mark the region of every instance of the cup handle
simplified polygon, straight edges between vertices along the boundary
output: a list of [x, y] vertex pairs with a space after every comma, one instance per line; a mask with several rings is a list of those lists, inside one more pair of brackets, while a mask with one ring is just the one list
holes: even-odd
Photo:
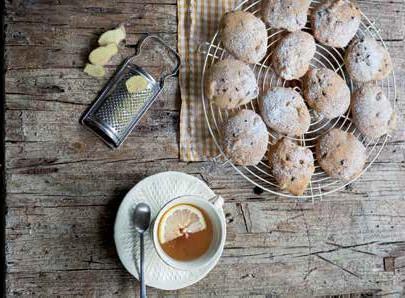
[[215, 195], [215, 196], [209, 199], [209, 202], [213, 204], [216, 208], [221, 209], [222, 209], [222, 208], [224, 204], [224, 200], [221, 196]]

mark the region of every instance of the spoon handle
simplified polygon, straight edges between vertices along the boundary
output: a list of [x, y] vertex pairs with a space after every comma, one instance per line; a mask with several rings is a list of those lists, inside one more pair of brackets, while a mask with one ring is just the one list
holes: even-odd
[[140, 284], [141, 282], [140, 291], [140, 297], [142, 298], [146, 298], [146, 290], [144, 278], [144, 234], [142, 233], [140, 233]]

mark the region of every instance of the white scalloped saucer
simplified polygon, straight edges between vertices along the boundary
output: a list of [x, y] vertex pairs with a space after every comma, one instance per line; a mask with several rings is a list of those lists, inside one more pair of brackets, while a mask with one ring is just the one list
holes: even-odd
[[[121, 204], [117, 214], [114, 229], [114, 239], [119, 257], [126, 270], [138, 279], [139, 251], [139, 238], [132, 224], [132, 215], [135, 207], [138, 203], [143, 202], [148, 203], [151, 208], [151, 220], [152, 222], [161, 208], [168, 202], [174, 198], [185, 195], [198, 195], [204, 198], [209, 199], [215, 196], [214, 192], [202, 181], [192, 176], [178, 172], [163, 172], [146, 178], [133, 187], [127, 194]], [[158, 255], [153, 244], [150, 232], [145, 232], [145, 281], [147, 286], [165, 290], [175, 290], [189, 286], [197, 282], [206, 276], [213, 268], [217, 263], [223, 251], [223, 246], [218, 252], [213, 259], [207, 266], [190, 271], [182, 271], [171, 267], [162, 261]], [[223, 212], [220, 216], [224, 217]]]

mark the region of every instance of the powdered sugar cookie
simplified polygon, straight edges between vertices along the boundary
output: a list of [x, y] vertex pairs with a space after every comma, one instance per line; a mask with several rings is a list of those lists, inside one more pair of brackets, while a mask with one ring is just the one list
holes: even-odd
[[396, 122], [396, 116], [393, 110], [391, 103], [385, 95], [380, 87], [370, 84], [365, 84], [354, 93], [352, 97], [352, 111], [353, 121], [358, 129], [365, 135], [372, 138], [379, 137], [389, 132], [395, 128]]
[[311, 61], [314, 56], [316, 49], [314, 38], [308, 33], [301, 31], [290, 33], [281, 39], [275, 49], [272, 56], [272, 60], [275, 70], [280, 76], [286, 80], [298, 79], [305, 75], [309, 67]]
[[310, 114], [301, 95], [291, 88], [277, 87], [269, 90], [263, 95], [260, 105], [261, 112], [263, 119], [268, 126], [274, 130], [282, 134], [293, 136], [301, 135], [308, 131], [310, 124]]
[[315, 37], [319, 42], [329, 46], [341, 48], [346, 47], [355, 35], [360, 25], [361, 17], [359, 8], [352, 2], [348, 0], [329, 0], [320, 3], [313, 12], [311, 19], [313, 32]]
[[320, 138], [316, 147], [316, 153], [317, 159], [321, 167], [329, 176], [346, 181], [349, 181], [359, 175], [363, 169], [366, 161], [366, 149], [364, 146], [353, 134], [345, 132], [339, 129], [333, 129]]
[[245, 166], [258, 164], [265, 154], [267, 149], [268, 139], [268, 132], [265, 124], [259, 115], [250, 110], [241, 110], [234, 116], [229, 119], [225, 125], [224, 130], [224, 138], [223, 147], [225, 155], [236, 164]]
[[222, 18], [220, 26], [220, 35], [225, 49], [237, 58], [247, 63], [252, 63], [252, 64], [260, 62], [265, 56], [267, 49], [267, 31], [265, 25], [262, 20], [261, 20], [249, 12], [241, 11], [233, 11], [225, 14]]
[[311, 150], [307, 148], [299, 146], [289, 139], [285, 137], [277, 142], [275, 145], [270, 148], [268, 156], [270, 166], [271, 166], [273, 175], [277, 181], [281, 189], [285, 189], [295, 195], [302, 195], [305, 191], [314, 171], [314, 158]]
[[209, 99], [221, 108], [228, 109], [232, 109], [249, 102], [258, 96], [259, 91], [256, 79], [254, 73], [248, 65], [241, 61], [232, 59], [226, 59], [220, 61], [212, 66], [207, 75], [205, 83], [205, 93]]
[[346, 68], [352, 79], [359, 82], [367, 82], [375, 80], [381, 80], [387, 77], [392, 70], [392, 64], [390, 56], [387, 50], [374, 39], [370, 37], [366, 37], [361, 39], [354, 39], [346, 51], [345, 64], [346, 62]]
[[276, 28], [285, 29], [291, 32], [297, 31], [303, 28], [307, 21], [307, 15], [311, 0], [264, 0], [262, 6], [262, 12], [263, 20], [268, 23], [271, 28]]
[[330, 69], [324, 68], [318, 69], [310, 69], [305, 76], [303, 81], [304, 97], [309, 106], [328, 119], [332, 119], [342, 115], [348, 110], [350, 103], [350, 90], [345, 81], [340, 76]]

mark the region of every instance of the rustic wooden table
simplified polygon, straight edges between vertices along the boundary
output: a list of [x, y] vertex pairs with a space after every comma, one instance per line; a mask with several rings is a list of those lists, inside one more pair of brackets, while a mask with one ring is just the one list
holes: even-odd
[[[218, 265], [205, 279], [191, 287], [174, 292], [166, 292], [150, 289], [150, 295], [206, 296], [211, 295], [225, 296], [252, 295], [269, 297], [273, 295], [308, 296], [350, 293], [374, 293], [397, 297], [405, 290], [405, 134], [403, 128], [398, 131], [369, 171], [360, 179], [342, 191], [313, 204], [253, 192], [253, 186], [234, 173], [231, 168], [218, 166], [209, 162], [192, 163], [178, 162], [180, 96], [176, 78], [170, 81], [162, 97], [156, 102], [121, 150], [111, 151], [78, 124], [78, 118], [104, 83], [88, 77], [82, 71], [87, 56], [100, 33], [121, 22], [127, 23], [128, 42], [134, 44], [142, 32], [156, 33], [175, 47], [177, 35], [176, 0], [141, 1], [137, 0], [114, 1], [106, 0], [6, 0], [6, 110], [5, 115], [6, 187], [6, 291], [9, 296], [132, 296], [138, 292], [138, 284], [123, 268], [116, 255], [113, 239], [113, 224], [117, 208], [126, 192], [142, 178], [161, 171], [174, 170], [189, 173], [203, 180], [226, 200], [225, 209], [228, 226], [226, 248]], [[388, 45], [394, 62], [398, 85], [398, 110], [402, 117], [405, 113], [405, 54], [404, 31], [405, 5], [403, 1], [359, 1], [362, 10], [375, 21]], [[126, 48], [113, 59], [109, 73], [132, 49]]]

